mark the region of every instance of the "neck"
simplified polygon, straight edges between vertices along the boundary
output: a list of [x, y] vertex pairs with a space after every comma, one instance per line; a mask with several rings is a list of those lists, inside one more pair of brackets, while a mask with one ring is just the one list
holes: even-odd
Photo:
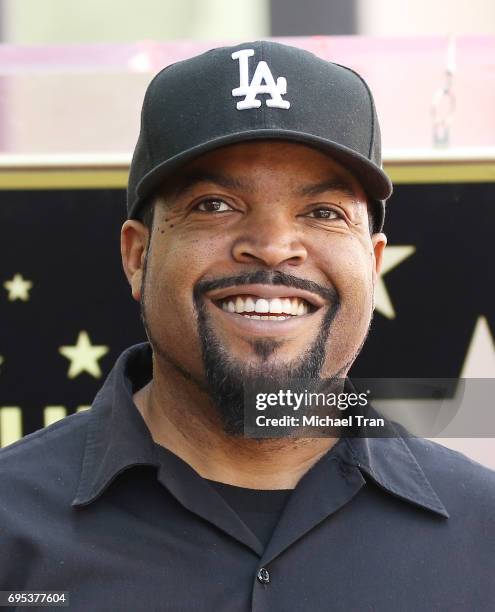
[[151, 382], [135, 394], [134, 400], [155, 442], [171, 451], [187, 463], [204, 478], [246, 488], [261, 489], [293, 489], [301, 478], [336, 442], [336, 438], [287, 438], [262, 440], [231, 436], [223, 431], [220, 420], [207, 394], [188, 381], [172, 367], [160, 363], [159, 368], [154, 362], [154, 376]]

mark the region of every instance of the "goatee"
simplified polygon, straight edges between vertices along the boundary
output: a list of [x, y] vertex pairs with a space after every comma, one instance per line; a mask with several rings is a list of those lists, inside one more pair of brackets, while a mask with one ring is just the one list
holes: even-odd
[[[331, 327], [340, 305], [338, 293], [334, 290], [319, 286], [312, 282], [279, 272], [258, 271], [254, 273], [211, 281], [201, 281], [194, 289], [194, 300], [197, 316], [198, 333], [201, 345], [203, 363], [208, 392], [218, 412], [224, 431], [230, 436], [243, 436], [245, 427], [245, 405], [246, 393], [260, 388], [283, 389], [303, 382], [304, 386], [312, 385], [321, 380], [320, 375], [325, 361], [327, 345]], [[221, 286], [236, 286], [256, 283], [285, 285], [309, 290], [318, 293], [328, 300], [329, 304], [315, 339], [302, 356], [289, 362], [282, 363], [269, 362], [270, 358], [283, 343], [271, 338], [253, 340], [250, 344], [258, 360], [258, 365], [247, 365], [232, 358], [228, 353], [214, 332], [204, 300], [204, 293]]]

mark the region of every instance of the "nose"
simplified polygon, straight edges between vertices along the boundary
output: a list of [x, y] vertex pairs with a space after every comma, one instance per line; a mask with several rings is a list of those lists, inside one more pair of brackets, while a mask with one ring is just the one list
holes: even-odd
[[283, 264], [298, 266], [305, 262], [307, 257], [307, 251], [300, 238], [294, 226], [295, 220], [286, 219], [283, 215], [257, 215], [256, 218], [252, 218], [248, 227], [244, 226], [242, 234], [235, 241], [232, 248], [232, 255], [235, 261], [241, 263], [256, 264], [274, 268]]

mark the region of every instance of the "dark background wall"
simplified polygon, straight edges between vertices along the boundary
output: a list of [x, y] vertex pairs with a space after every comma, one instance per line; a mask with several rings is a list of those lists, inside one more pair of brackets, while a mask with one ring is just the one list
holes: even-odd
[[[119, 355], [126, 347], [145, 339], [137, 303], [131, 298], [120, 260], [119, 236], [125, 210], [125, 192], [117, 189], [75, 190], [37, 190], [0, 191], [0, 227], [8, 228], [0, 242], [0, 311], [2, 324], [0, 328], [0, 407], [13, 406], [22, 410], [23, 432], [28, 433], [42, 426], [45, 406], [64, 406], [69, 414], [82, 405], [90, 404]], [[493, 259], [493, 228], [495, 224], [495, 183], [472, 184], [397, 185], [388, 206], [386, 230], [391, 246], [412, 245], [416, 253], [385, 275], [386, 288], [397, 314], [393, 320], [376, 311], [369, 339], [351, 372], [352, 377], [401, 378], [454, 378], [460, 375], [477, 320], [483, 314], [491, 328], [495, 330], [495, 290], [489, 270]], [[107, 347], [107, 353], [97, 361], [102, 373], [96, 376], [85, 370], [71, 378], [69, 374], [70, 361], [60, 352], [60, 347], [73, 346], [82, 330], [88, 334], [92, 344]], [[19, 273], [32, 282], [29, 299], [10, 301], [2, 284]]]

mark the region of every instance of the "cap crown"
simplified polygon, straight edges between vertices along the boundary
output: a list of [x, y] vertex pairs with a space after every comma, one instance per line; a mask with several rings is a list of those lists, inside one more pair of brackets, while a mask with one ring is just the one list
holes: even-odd
[[130, 217], [139, 216], [139, 209], [164, 177], [184, 162], [204, 152], [230, 143], [263, 138], [276, 138], [298, 141], [331, 150], [333, 155], [357, 174], [372, 198], [384, 198], [390, 195], [391, 185], [381, 169], [381, 148], [379, 127], [372, 96], [364, 80], [351, 69], [326, 61], [298, 48], [267, 41], [259, 41], [231, 47], [219, 48], [169, 66], [156, 75], [146, 91], [141, 118], [141, 129], [131, 165], [128, 193], [128, 211]]

